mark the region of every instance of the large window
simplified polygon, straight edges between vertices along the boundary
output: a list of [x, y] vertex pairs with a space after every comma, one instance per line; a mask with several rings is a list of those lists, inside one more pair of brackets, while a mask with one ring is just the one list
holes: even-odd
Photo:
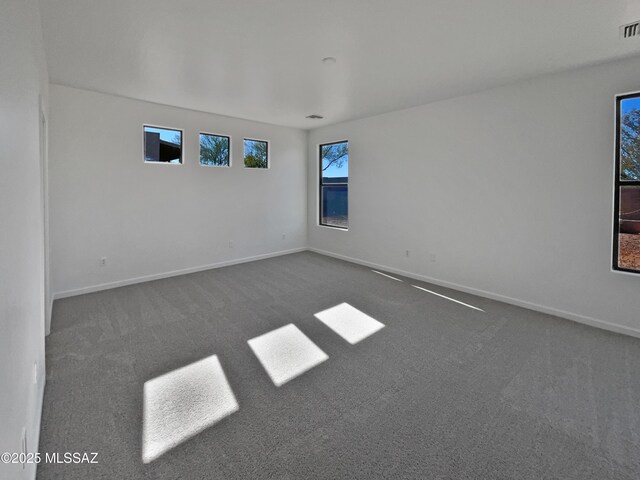
[[615, 192], [614, 232], [613, 250], [613, 269], [636, 273], [640, 273], [640, 93], [630, 95], [618, 96], [617, 101]]
[[348, 141], [319, 145], [319, 153], [320, 183], [319, 187], [320, 225], [348, 229]]
[[182, 164], [182, 131], [180, 130], [149, 126], [144, 126], [144, 161], [151, 163], [178, 164]]
[[269, 164], [268, 153], [268, 142], [264, 141], [245, 138], [244, 141], [244, 166], [247, 168], [268, 168]]
[[206, 166], [217, 166], [230, 167], [230, 137], [226, 136], [212, 134], [200, 133], [200, 164]]

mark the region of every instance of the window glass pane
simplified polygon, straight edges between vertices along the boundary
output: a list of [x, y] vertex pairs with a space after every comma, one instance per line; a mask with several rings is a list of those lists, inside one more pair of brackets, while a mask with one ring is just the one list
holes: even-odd
[[249, 139], [244, 139], [244, 165], [248, 168], [268, 168], [268, 142]]
[[345, 185], [341, 186], [321, 186], [321, 224], [325, 225], [348, 228], [348, 186]]
[[619, 224], [618, 247], [618, 267], [621, 268], [640, 271], [640, 186], [622, 186], [619, 192]]
[[322, 183], [348, 183], [348, 142], [342, 142], [333, 144], [321, 145], [320, 149], [322, 176]]
[[182, 132], [178, 130], [144, 126], [144, 150], [145, 162], [152, 162], [178, 164], [182, 164]]
[[200, 164], [210, 166], [230, 166], [230, 138], [226, 136], [222, 136], [210, 134], [206, 134], [200, 133]]
[[620, 179], [624, 181], [636, 181], [640, 180], [640, 97], [621, 99], [620, 104], [620, 138]]

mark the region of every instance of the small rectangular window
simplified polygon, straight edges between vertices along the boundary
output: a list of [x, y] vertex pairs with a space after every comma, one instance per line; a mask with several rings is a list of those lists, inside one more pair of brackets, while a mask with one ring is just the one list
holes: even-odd
[[182, 164], [182, 130], [148, 126], [144, 126], [144, 161], [151, 163]]
[[613, 269], [640, 274], [640, 93], [617, 97], [615, 192], [614, 230], [613, 253]]
[[230, 137], [221, 135], [202, 133], [200, 133], [200, 164], [206, 166], [217, 166], [230, 167]]
[[269, 168], [268, 147], [268, 142], [264, 141], [245, 138], [244, 141], [244, 164], [245, 168]]
[[348, 141], [319, 145], [319, 155], [320, 183], [319, 187], [320, 225], [348, 229]]

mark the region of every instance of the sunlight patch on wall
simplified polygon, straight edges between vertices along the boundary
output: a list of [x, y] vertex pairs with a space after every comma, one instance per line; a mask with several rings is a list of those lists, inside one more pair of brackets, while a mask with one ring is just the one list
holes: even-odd
[[315, 314], [314, 316], [351, 344], [356, 344], [384, 327], [385, 325], [352, 306], [347, 303], [343, 303], [339, 305]]
[[216, 354], [148, 381], [144, 385], [142, 448], [142, 459], [144, 463], [149, 463], [168, 451], [238, 410], [239, 406]]
[[280, 386], [300, 375], [328, 359], [328, 355], [324, 352], [292, 323], [247, 341], [250, 347], [275, 385]]
[[443, 295], [424, 288], [419, 286], [413, 285], [411, 285], [415, 288], [429, 293], [448, 300], [459, 304], [478, 311], [484, 312], [485, 311], [477, 307], [473, 306], [452, 298]]

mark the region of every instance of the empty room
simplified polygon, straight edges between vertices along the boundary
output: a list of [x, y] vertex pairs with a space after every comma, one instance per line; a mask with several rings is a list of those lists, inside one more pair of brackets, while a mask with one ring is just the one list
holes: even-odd
[[182, 0], [0, 0], [0, 480], [175, 479], [521, 479], [630, 480], [640, 478], [640, 1], [636, 0]]

